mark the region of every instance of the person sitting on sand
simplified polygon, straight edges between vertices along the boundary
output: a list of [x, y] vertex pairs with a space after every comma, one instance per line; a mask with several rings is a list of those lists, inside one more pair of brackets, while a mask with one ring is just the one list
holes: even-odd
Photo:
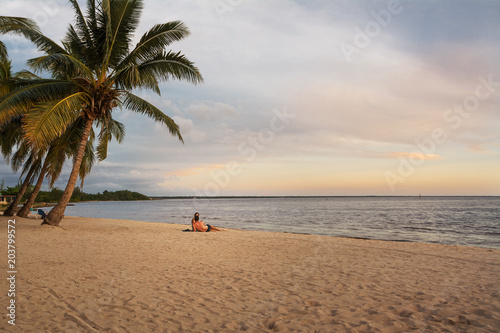
[[200, 213], [196, 212], [191, 222], [192, 224], [192, 231], [194, 232], [198, 231], [201, 232], [220, 231], [220, 229], [214, 226], [208, 225], [210, 224], [206, 224], [203, 222], [204, 221], [199, 219], [199, 214]]

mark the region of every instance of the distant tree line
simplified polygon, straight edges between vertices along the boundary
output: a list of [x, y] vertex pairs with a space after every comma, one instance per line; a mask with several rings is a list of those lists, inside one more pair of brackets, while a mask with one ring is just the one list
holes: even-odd
[[[105, 190], [103, 193], [91, 194], [83, 192], [80, 187], [75, 187], [70, 202], [91, 201], [124, 201], [145, 200], [149, 200], [149, 197], [140, 193], [126, 190], [116, 191], [109, 191]], [[54, 186], [50, 191], [40, 191], [35, 201], [36, 202], [58, 202], [64, 191]], [[18, 195], [21, 185], [21, 183], [13, 187], [2, 187], [2, 195]], [[20, 201], [23, 202], [29, 198], [35, 186], [29, 185]]]

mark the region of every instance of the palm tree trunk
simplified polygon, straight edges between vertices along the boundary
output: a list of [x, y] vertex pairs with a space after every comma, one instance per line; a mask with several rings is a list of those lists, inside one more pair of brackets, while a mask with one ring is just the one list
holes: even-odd
[[38, 179], [34, 189], [31, 196], [30, 197], [23, 207], [18, 211], [17, 216], [25, 218], [27, 218], [30, 211], [30, 209], [34, 202], [40, 190], [44, 180], [48, 165], [49, 158], [46, 158]]
[[26, 190], [31, 181], [31, 178], [33, 174], [35, 169], [35, 165], [32, 165], [20, 189], [18, 193], [15, 198], [9, 206], [4, 212], [3, 216], [14, 216], [15, 213], [18, 205]]
[[86, 122], [83, 134], [81, 138], [70, 176], [66, 187], [63, 193], [61, 198], [57, 204], [48, 214], [44, 220], [42, 224], [47, 224], [51, 225], [58, 226], [62, 219], [63, 218], [66, 207], [70, 200], [77, 182], [78, 177], [80, 168], [83, 158], [88, 139], [92, 128], [93, 123], [93, 119], [87, 119]]

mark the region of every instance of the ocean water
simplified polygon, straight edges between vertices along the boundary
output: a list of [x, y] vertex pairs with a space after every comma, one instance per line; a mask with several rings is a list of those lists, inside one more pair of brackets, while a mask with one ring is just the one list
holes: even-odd
[[202, 219], [207, 223], [217, 226], [247, 230], [272, 231], [399, 241], [422, 242], [495, 248], [500, 248], [500, 197], [412, 197], [268, 197], [262, 198], [171, 199], [127, 202], [86, 202], [67, 207], [66, 215], [75, 216], [124, 219], [165, 223], [185, 224], [187, 228], [194, 213], [199, 212]]

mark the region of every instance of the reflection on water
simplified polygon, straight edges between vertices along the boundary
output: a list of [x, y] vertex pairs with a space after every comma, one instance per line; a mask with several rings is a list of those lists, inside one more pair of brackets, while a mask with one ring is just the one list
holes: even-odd
[[177, 199], [125, 202], [94, 202], [78, 203], [67, 208], [66, 215], [77, 216], [111, 218], [168, 223], [189, 224], [193, 213], [198, 211], [206, 222], [222, 227], [252, 230], [274, 231], [389, 240], [426, 242], [500, 248], [500, 197], [428, 197], [420, 199], [416, 197], [303, 197], [299, 198], [241, 198], [219, 199]]

